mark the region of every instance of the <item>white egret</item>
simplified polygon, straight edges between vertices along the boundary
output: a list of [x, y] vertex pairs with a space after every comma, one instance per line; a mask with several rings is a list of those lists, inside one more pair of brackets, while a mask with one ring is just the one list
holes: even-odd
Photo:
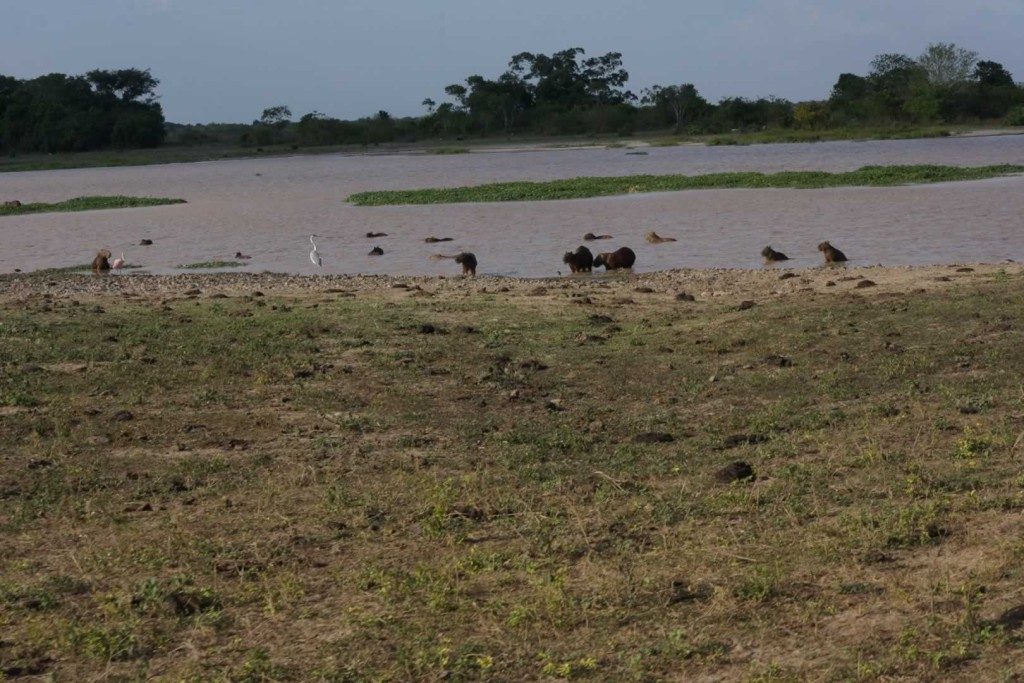
[[313, 239], [317, 235], [311, 235], [309, 239], [313, 247], [309, 255], [310, 260], [314, 265], [318, 267], [322, 267], [322, 259], [316, 244]]

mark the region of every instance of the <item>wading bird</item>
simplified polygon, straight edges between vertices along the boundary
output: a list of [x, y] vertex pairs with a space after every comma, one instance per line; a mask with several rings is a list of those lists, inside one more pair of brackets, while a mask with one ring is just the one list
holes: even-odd
[[309, 255], [310, 260], [314, 265], [318, 267], [322, 267], [322, 260], [321, 256], [313, 239], [317, 235], [311, 235], [309, 239], [313, 247]]
[[124, 252], [121, 252], [121, 256], [118, 258], [113, 260], [110, 267], [114, 270], [119, 270], [124, 267], [125, 261]]

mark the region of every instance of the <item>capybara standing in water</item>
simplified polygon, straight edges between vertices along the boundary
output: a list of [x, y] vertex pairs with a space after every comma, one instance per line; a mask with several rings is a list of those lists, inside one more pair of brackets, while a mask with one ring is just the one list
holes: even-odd
[[599, 254], [594, 260], [593, 267], [604, 267], [608, 270], [626, 269], [632, 267], [635, 262], [636, 257], [634, 251], [627, 247], [623, 247], [613, 252]]
[[670, 242], [675, 242], [678, 240], [675, 238], [665, 237], [659, 236], [655, 231], [649, 231], [645, 236], [646, 241], [650, 243], [655, 244]]
[[789, 257], [783, 253], [775, 250], [769, 245], [764, 248], [761, 252], [762, 257], [768, 262], [777, 262], [789, 260]]
[[584, 246], [580, 246], [575, 252], [566, 252], [563, 257], [563, 263], [568, 264], [572, 273], [583, 272], [591, 272], [594, 262], [594, 258], [592, 252]]
[[455, 262], [462, 265], [463, 275], [467, 275], [476, 276], [477, 260], [474, 254], [467, 252], [463, 252], [454, 257]]
[[594, 233], [588, 232], [582, 237], [586, 241], [591, 241], [598, 240], [611, 239], [614, 237], [606, 234], [600, 235], [595, 235]]
[[109, 261], [111, 254], [110, 250], [103, 249], [98, 252], [92, 263], [92, 271], [97, 273], [100, 272], [108, 272], [111, 268]]
[[827, 241], [824, 241], [817, 246], [817, 249], [823, 253], [826, 261], [828, 263], [844, 262], [848, 260], [846, 256], [843, 252], [836, 248]]

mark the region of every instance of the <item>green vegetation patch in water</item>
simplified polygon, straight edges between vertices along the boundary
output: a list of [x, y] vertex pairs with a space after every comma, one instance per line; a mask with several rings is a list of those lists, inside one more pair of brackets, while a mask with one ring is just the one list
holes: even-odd
[[757, 172], [733, 172], [698, 175], [641, 175], [617, 177], [588, 177], [538, 182], [506, 182], [464, 187], [364, 192], [351, 195], [347, 200], [358, 206], [370, 206], [486, 202], [530, 201], [587, 198], [628, 194], [703, 189], [775, 188], [806, 189], [852, 186], [869, 186], [878, 187], [986, 179], [1024, 172], [1023, 165], [1004, 165], [977, 167], [961, 167], [930, 165], [911, 166], [867, 166], [851, 172], [790, 171], [768, 174]]
[[[17, 205], [10, 203], [0, 203], [0, 216], [4, 216], [59, 212], [70, 212], [111, 209], [146, 207], [179, 204], [187, 203], [184, 199], [118, 196], [87, 196], [79, 197], [56, 203], [29, 203]], [[11, 202], [14, 200], [5, 200]]]

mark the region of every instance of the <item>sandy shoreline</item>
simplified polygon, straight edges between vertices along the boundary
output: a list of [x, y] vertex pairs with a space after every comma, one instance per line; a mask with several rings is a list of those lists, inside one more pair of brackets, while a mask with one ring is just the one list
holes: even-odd
[[472, 279], [458, 277], [365, 275], [302, 276], [270, 273], [240, 273], [96, 276], [88, 274], [29, 274], [0, 276], [0, 300], [7, 301], [30, 297], [151, 298], [156, 299], [180, 296], [248, 296], [256, 292], [281, 296], [378, 294], [386, 292], [391, 296], [454, 297], [494, 294], [580, 298], [597, 296], [664, 295], [690, 295], [699, 300], [733, 301], [810, 294], [872, 294], [920, 292], [955, 288], [959, 282], [1024, 273], [1024, 265], [1014, 262], [996, 264], [960, 264], [920, 266], [823, 267], [807, 269], [685, 269], [636, 274], [617, 274], [537, 279], [483, 276]]

